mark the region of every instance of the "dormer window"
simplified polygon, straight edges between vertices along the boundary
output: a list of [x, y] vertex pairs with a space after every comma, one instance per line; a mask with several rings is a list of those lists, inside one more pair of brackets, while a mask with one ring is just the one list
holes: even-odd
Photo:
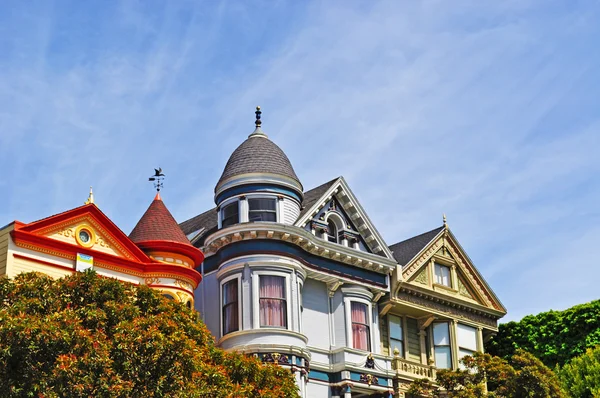
[[248, 198], [248, 209], [249, 207], [248, 220], [251, 222], [277, 222], [277, 202], [275, 198]]
[[238, 201], [235, 201], [222, 207], [221, 212], [221, 227], [225, 227], [239, 223], [239, 206]]
[[329, 242], [338, 243], [339, 243], [338, 236], [338, 231], [337, 226], [333, 220], [329, 219], [328, 221], [327, 238]]

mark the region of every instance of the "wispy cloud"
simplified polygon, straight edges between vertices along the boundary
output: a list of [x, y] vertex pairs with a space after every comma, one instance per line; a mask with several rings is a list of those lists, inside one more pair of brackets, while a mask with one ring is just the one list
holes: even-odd
[[593, 3], [441, 1], [405, 2], [263, 2], [180, 3], [158, 2], [122, 2], [116, 7], [78, 2], [31, 9], [14, 2], [0, 20], [0, 160], [8, 174], [0, 183], [0, 219], [29, 221], [82, 203], [89, 184], [94, 185], [100, 206], [128, 233], [151, 199], [145, 176], [158, 164], [168, 173], [164, 198], [176, 217], [181, 220], [212, 207], [212, 191], [229, 154], [252, 130], [253, 106], [263, 105], [264, 130], [286, 151], [306, 188], [343, 174], [389, 244], [440, 225], [442, 212], [447, 212], [452, 229], [509, 310], [509, 320], [546, 308], [561, 308], [598, 297], [594, 284], [600, 274], [590, 247], [599, 237], [600, 162], [597, 156], [600, 133], [599, 101], [600, 57], [595, 47], [600, 9]]

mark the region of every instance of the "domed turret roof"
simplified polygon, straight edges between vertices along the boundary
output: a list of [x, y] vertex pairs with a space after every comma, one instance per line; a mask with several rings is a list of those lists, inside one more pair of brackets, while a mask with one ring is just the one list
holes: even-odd
[[235, 150], [231, 155], [217, 184], [215, 190], [216, 193], [223, 184], [234, 177], [249, 174], [267, 174], [276, 176], [291, 180], [290, 183], [302, 193], [302, 186], [286, 154], [274, 143], [269, 138], [261, 129], [260, 112], [260, 108], [257, 106], [257, 118], [255, 131], [239, 146]]
[[147, 210], [138, 222], [128, 237], [135, 243], [149, 241], [168, 241], [181, 243], [191, 245], [191, 244], [161, 199], [158, 193]]

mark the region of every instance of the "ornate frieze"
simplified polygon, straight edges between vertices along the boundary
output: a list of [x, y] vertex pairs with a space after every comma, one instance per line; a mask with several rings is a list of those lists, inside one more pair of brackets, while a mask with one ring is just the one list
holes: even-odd
[[378, 378], [375, 376], [371, 374], [361, 374], [360, 377], [360, 382], [366, 383], [369, 385], [374, 384], [378, 384], [379, 382]]
[[369, 354], [366, 360], [365, 367], [370, 369], [374, 369], [375, 367], [375, 362], [372, 354]]
[[402, 289], [396, 296], [398, 300], [404, 301], [415, 304], [438, 311], [453, 315], [459, 318], [468, 319], [472, 321], [487, 325], [496, 329], [497, 325], [496, 320], [474, 312], [466, 307], [454, 304], [435, 298], [426, 296], [427, 295]]
[[414, 280], [416, 282], [425, 285], [429, 285], [429, 279], [428, 275], [427, 268], [425, 268], [418, 274]]

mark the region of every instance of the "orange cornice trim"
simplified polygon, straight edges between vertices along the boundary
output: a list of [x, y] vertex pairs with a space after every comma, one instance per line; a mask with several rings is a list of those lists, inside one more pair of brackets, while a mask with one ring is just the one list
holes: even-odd
[[94, 203], [81, 206], [76, 208], [32, 223], [16, 226], [16, 229], [32, 233], [49, 228], [56, 224], [68, 222], [82, 216], [89, 215], [97, 222], [120, 244], [138, 260], [143, 261], [148, 261], [148, 258], [142, 250], [125, 235]]
[[204, 255], [201, 250], [189, 244], [171, 241], [161, 241], [155, 240], [153, 241], [145, 241], [137, 242], [137, 244], [141, 249], [151, 251], [157, 251], [172, 252], [184, 255], [190, 258], [194, 261], [194, 268], [198, 267], [204, 260]]
[[195, 296], [193, 290], [191, 291], [185, 289], [177, 286], [166, 285], [160, 284], [148, 284], [150, 285], [146, 285], [151, 288], [166, 289], [171, 289], [181, 291], [190, 295], [195, 299]]
[[100, 267], [103, 263], [112, 266], [113, 270], [121, 271], [125, 273], [140, 276], [144, 276], [148, 273], [164, 273], [176, 276], [181, 276], [193, 280], [197, 286], [202, 280], [201, 274], [196, 270], [183, 265], [169, 264], [158, 262], [152, 262], [152, 259], [146, 256], [147, 261], [139, 262], [122, 258], [106, 253], [93, 250], [43, 236], [36, 235], [32, 233], [21, 230], [12, 230], [11, 235], [13, 240], [17, 246], [27, 246], [27, 248], [57, 255], [65, 258], [74, 259], [77, 253], [87, 254], [94, 257], [94, 263], [98, 262]]

